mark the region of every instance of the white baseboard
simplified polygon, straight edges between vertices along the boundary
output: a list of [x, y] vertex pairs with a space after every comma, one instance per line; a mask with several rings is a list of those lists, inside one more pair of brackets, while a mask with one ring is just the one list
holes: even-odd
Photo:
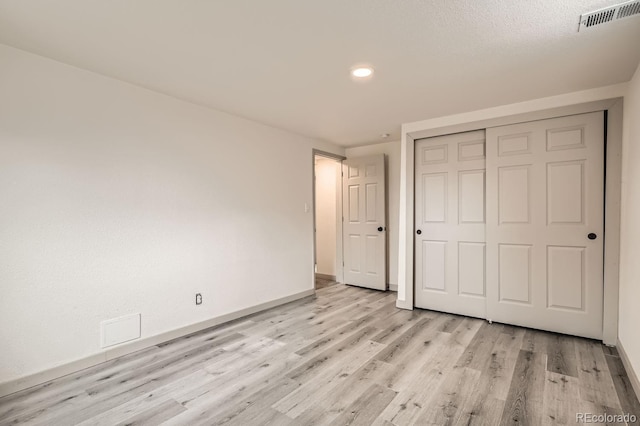
[[407, 302], [406, 300], [401, 300], [397, 299], [396, 302], [396, 307], [400, 309], [413, 310], [414, 308], [412, 304]]
[[180, 337], [231, 321], [287, 303], [307, 297], [315, 294], [315, 290], [311, 289], [227, 314], [212, 318], [201, 322], [178, 328], [162, 333], [131, 342], [124, 343], [113, 348], [42, 371], [5, 382], [0, 384], [0, 397], [8, 395], [93, 366], [142, 349], [169, 341], [176, 338]]
[[319, 273], [317, 273], [315, 274], [316, 278], [317, 278], [334, 281], [336, 281], [336, 277], [335, 275], [331, 275]]
[[396, 284], [388, 284], [388, 290], [391, 291], [397, 292], [398, 290], [398, 285]]
[[634, 390], [637, 398], [640, 398], [640, 381], [637, 375], [630, 362], [626, 352], [619, 339], [617, 342], [617, 349], [624, 367]]

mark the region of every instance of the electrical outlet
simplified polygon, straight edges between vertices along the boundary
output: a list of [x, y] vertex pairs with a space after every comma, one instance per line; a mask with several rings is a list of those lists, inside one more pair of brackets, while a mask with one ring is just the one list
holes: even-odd
[[202, 304], [202, 297], [201, 293], [197, 293], [196, 296], [196, 305], [198, 305]]

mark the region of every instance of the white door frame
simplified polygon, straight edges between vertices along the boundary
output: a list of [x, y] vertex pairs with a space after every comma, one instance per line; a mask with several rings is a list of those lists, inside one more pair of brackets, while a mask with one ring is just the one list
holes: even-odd
[[401, 173], [400, 180], [398, 286], [397, 307], [411, 310], [414, 306], [414, 160], [415, 140], [423, 138], [475, 130], [504, 125], [597, 111], [607, 111], [606, 181], [605, 190], [605, 230], [603, 343], [613, 345], [617, 344], [618, 313], [618, 295], [620, 224], [620, 204], [623, 96], [626, 92], [626, 83], [610, 86], [482, 110], [412, 123], [403, 124], [401, 134]]
[[312, 275], [313, 279], [312, 287], [315, 289], [316, 274], [315, 267], [315, 263], [317, 255], [316, 226], [316, 182], [315, 159], [318, 156], [334, 160], [341, 165], [336, 167], [337, 171], [336, 182], [336, 282], [343, 282], [343, 271], [342, 264], [343, 260], [342, 227], [342, 162], [347, 158], [343, 156], [316, 149], [312, 149], [312, 207], [311, 205], [313, 220], [312, 219], [313, 243], [313, 253], [313, 271]]

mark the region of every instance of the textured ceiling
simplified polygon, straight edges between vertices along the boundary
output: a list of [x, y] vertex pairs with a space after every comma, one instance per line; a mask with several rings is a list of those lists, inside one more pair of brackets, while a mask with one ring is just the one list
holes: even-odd
[[[380, 141], [380, 133], [391, 133], [390, 140], [398, 137], [401, 123], [628, 81], [640, 60], [640, 17], [630, 18], [577, 33], [579, 14], [617, 3], [610, 0], [268, 0], [55, 0], [0, 0], [0, 42], [89, 70], [281, 128], [347, 146]], [[367, 83], [353, 83], [348, 69], [361, 62], [375, 66], [375, 77]]]

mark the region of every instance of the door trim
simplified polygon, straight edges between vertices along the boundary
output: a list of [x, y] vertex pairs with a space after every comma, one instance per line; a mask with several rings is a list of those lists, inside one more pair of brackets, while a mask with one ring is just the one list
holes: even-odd
[[604, 291], [603, 340], [605, 344], [615, 345], [617, 341], [618, 299], [618, 273], [620, 230], [620, 199], [623, 97], [626, 90], [626, 83], [541, 99], [440, 118], [412, 123], [403, 124], [401, 135], [401, 157], [399, 232], [399, 259], [397, 307], [412, 310], [414, 305], [414, 252], [413, 248], [414, 216], [414, 160], [415, 140], [432, 136], [438, 136], [496, 126], [597, 111], [608, 111], [607, 128], [605, 203], [605, 228]]

